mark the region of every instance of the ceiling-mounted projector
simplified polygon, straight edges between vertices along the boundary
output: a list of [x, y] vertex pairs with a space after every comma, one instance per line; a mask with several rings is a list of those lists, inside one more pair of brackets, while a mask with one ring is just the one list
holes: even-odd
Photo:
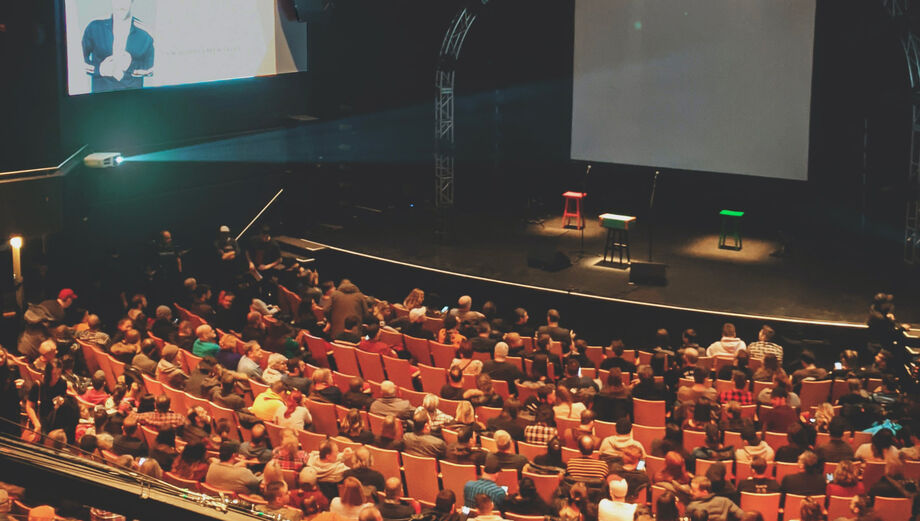
[[83, 159], [85, 165], [90, 168], [111, 168], [120, 165], [124, 160], [121, 154], [116, 152], [100, 152], [96, 153], [90, 154]]

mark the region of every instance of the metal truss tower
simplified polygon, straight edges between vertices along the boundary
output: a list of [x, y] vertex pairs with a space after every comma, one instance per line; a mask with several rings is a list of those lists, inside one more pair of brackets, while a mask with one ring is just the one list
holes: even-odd
[[910, 157], [908, 174], [903, 251], [905, 263], [914, 264], [920, 263], [920, 38], [912, 26], [909, 15], [914, 0], [883, 0], [884, 6], [901, 33], [899, 36], [907, 67], [911, 100]]
[[440, 209], [451, 208], [454, 203], [455, 169], [455, 120], [454, 116], [455, 104], [455, 69], [463, 43], [477, 15], [478, 9], [490, 0], [474, 0], [467, 6], [462, 8], [452, 19], [442, 42], [435, 74], [436, 97], [435, 104], [435, 206]]

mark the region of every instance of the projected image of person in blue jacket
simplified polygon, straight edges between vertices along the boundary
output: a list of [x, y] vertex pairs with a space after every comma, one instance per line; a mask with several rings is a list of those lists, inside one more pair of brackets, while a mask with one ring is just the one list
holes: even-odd
[[153, 75], [154, 57], [154, 40], [141, 21], [132, 15], [134, 0], [112, 0], [112, 17], [94, 20], [88, 24], [83, 34], [82, 45], [87, 74], [92, 76], [92, 93], [142, 88], [145, 77]]

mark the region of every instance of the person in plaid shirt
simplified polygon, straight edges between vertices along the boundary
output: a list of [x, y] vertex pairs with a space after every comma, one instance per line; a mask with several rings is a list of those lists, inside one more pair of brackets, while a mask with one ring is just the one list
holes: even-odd
[[556, 427], [551, 425], [554, 421], [554, 411], [551, 405], [541, 405], [536, 411], [534, 424], [529, 425], [525, 427], [524, 434], [525, 442], [532, 444], [545, 445], [549, 440], [557, 435], [557, 431]]
[[742, 405], [751, 405], [753, 402], [752, 394], [749, 389], [747, 376], [742, 371], [734, 371], [732, 375], [735, 388], [727, 391], [722, 391], [719, 395], [719, 403], [724, 404], [731, 402], [737, 402]]
[[165, 395], [160, 395], [156, 398], [154, 411], [142, 413], [138, 415], [138, 421], [141, 425], [145, 425], [160, 431], [168, 429], [177, 429], [185, 425], [187, 421], [186, 417], [174, 412], [169, 411], [171, 403], [169, 397]]
[[281, 446], [273, 449], [273, 458], [283, 470], [290, 470], [299, 471], [305, 466], [308, 459], [308, 455], [305, 451], [301, 450], [299, 442], [293, 430], [289, 429], [282, 430], [282, 437]]

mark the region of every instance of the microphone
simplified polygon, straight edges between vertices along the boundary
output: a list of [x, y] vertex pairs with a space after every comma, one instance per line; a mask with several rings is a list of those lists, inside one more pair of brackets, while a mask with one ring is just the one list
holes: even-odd
[[586, 173], [590, 172], [590, 171], [592, 167], [591, 163], [590, 165], [589, 163], [587, 166], [587, 171]]

